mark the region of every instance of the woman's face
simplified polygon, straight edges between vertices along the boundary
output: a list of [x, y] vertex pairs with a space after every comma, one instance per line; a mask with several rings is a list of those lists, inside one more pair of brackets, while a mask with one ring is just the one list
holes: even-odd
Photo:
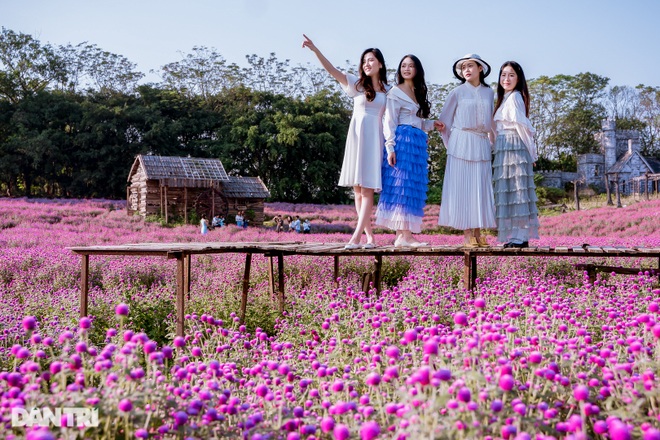
[[467, 60], [462, 63], [461, 67], [461, 71], [463, 75], [467, 82], [474, 83], [479, 83], [480, 79], [480, 72], [484, 69], [481, 65], [476, 62], [472, 60]]
[[382, 64], [381, 64], [373, 53], [374, 52], [369, 52], [364, 55], [362, 64], [362, 68], [366, 76], [374, 77], [378, 77], [380, 69], [382, 68]]
[[509, 66], [505, 66], [501, 71], [500, 80], [500, 84], [505, 92], [509, 92], [514, 91], [518, 81], [518, 77], [513, 67]]
[[414, 62], [411, 58], [407, 57], [402, 61], [400, 69], [401, 75], [404, 79], [413, 80], [416, 75], [416, 67]]

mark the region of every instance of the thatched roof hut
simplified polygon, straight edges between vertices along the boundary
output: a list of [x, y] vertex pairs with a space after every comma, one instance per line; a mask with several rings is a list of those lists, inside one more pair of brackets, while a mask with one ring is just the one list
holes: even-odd
[[170, 216], [180, 216], [187, 222], [192, 210], [199, 217], [206, 215], [209, 219], [215, 215], [222, 215], [230, 222], [239, 211], [244, 211], [245, 217], [251, 220], [253, 224], [262, 224], [264, 219], [263, 211], [265, 199], [271, 195], [259, 177], [228, 176], [220, 160], [214, 159], [164, 156], [137, 155], [128, 176], [127, 199], [127, 209], [129, 214], [152, 215], [161, 215], [168, 221]]

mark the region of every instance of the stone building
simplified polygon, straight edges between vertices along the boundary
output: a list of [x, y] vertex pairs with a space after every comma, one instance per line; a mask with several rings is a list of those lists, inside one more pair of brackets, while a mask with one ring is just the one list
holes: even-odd
[[[616, 181], [621, 194], [629, 194], [636, 190], [632, 182], [635, 181], [639, 182], [641, 176], [660, 173], [660, 161], [641, 155], [640, 133], [636, 130], [615, 130], [615, 119], [605, 119], [602, 123], [602, 131], [595, 136], [601, 146], [601, 154], [585, 154], [577, 156], [577, 173], [573, 173], [557, 171], [541, 171], [540, 173], [544, 178], [541, 185], [551, 187], [564, 188], [566, 183], [580, 179], [582, 185], [592, 188], [601, 193], [610, 190], [615, 193]], [[609, 182], [609, 187], [605, 185]]]

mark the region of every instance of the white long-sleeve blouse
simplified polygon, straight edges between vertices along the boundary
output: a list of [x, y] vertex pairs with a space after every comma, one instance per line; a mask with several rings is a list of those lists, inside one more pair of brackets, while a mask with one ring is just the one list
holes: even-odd
[[395, 133], [398, 125], [409, 125], [427, 132], [433, 129], [434, 120], [423, 119], [416, 115], [420, 106], [413, 100], [402, 90], [398, 86], [394, 86], [387, 94], [387, 100], [384, 118], [384, 126], [385, 146], [388, 153], [395, 152]]
[[534, 162], [538, 159], [537, 148], [534, 139], [534, 135], [535, 131], [529, 119], [526, 115], [525, 105], [522, 95], [517, 90], [504, 95], [503, 102], [494, 115], [494, 120], [498, 134], [505, 130], [510, 130], [515, 129], [529, 151], [531, 158]]
[[442, 133], [443, 141], [447, 149], [447, 154], [461, 159], [473, 161], [483, 161], [491, 159], [491, 147], [494, 136], [492, 119], [494, 104], [494, 93], [491, 88], [480, 85], [476, 87], [467, 82], [452, 90], [448, 96], [438, 119], [445, 124], [446, 128]]

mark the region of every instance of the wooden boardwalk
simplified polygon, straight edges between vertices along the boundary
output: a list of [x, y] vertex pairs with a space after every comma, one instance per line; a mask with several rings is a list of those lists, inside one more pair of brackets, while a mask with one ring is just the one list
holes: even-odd
[[[81, 277], [80, 316], [87, 316], [88, 310], [89, 276], [89, 257], [93, 255], [138, 256], [157, 256], [177, 260], [176, 278], [177, 282], [176, 303], [177, 335], [183, 335], [184, 329], [185, 303], [190, 291], [191, 269], [191, 255], [236, 253], [245, 254], [245, 261], [240, 312], [239, 317], [242, 324], [245, 320], [252, 254], [260, 254], [268, 257], [268, 275], [271, 294], [277, 294], [279, 311], [283, 312], [285, 303], [284, 280], [284, 255], [334, 256], [334, 275], [336, 280], [339, 274], [339, 257], [358, 256], [374, 257], [374, 288], [380, 292], [382, 257], [407, 255], [422, 256], [463, 256], [464, 286], [469, 290], [473, 290], [477, 274], [477, 257], [499, 256], [518, 257], [522, 256], [535, 257], [608, 257], [653, 258], [657, 260], [660, 270], [660, 248], [600, 246], [577, 246], [532, 247], [524, 249], [505, 249], [501, 246], [478, 248], [469, 248], [461, 246], [431, 245], [418, 248], [396, 248], [392, 246], [382, 246], [372, 249], [362, 249], [346, 250], [343, 243], [328, 243], [292, 241], [289, 242], [202, 242], [180, 243], [145, 243], [75, 247], [67, 248], [72, 252], [81, 255]], [[277, 258], [278, 285], [275, 287], [274, 262]]]

